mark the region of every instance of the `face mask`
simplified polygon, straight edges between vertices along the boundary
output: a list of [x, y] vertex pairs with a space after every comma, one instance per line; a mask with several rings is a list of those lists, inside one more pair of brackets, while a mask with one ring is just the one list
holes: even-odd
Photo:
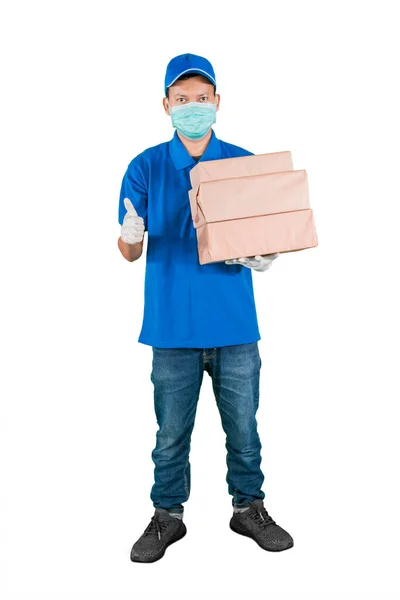
[[193, 140], [201, 139], [207, 134], [212, 124], [216, 122], [216, 103], [191, 102], [186, 104], [169, 107], [171, 115], [172, 125], [187, 138]]

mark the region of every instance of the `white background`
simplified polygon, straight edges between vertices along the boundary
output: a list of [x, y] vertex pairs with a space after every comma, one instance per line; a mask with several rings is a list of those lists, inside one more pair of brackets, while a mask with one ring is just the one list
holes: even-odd
[[[400, 583], [394, 572], [399, 563], [400, 504], [399, 471], [399, 164], [398, 23], [395, 18], [395, 2], [289, 2], [285, 1], [197, 2], [71, 1], [4, 2], [1, 13], [2, 92], [1, 97], [1, 256], [2, 264], [1, 545], [3, 598], [12, 599], [253, 598], [400, 598]], [[146, 148], [172, 138], [173, 128], [162, 107], [165, 67], [173, 56], [187, 52], [204, 55], [213, 63], [222, 100], [214, 129], [219, 138], [259, 153], [291, 149], [296, 169], [307, 169], [319, 247], [279, 257], [268, 272], [253, 274], [261, 337], [261, 395], [258, 415], [266, 509], [295, 539], [294, 549], [280, 553], [265, 552], [252, 540], [234, 534], [228, 527], [232, 509], [226, 483], [225, 438], [207, 373], [201, 391], [191, 451], [192, 491], [184, 510], [188, 534], [153, 565], [133, 564], [129, 557], [131, 547], [144, 530], [154, 511], [149, 495], [153, 479], [151, 455], [157, 430], [150, 377], [152, 349], [137, 342], [142, 320], [145, 256], [130, 264], [119, 253], [118, 199], [122, 177], [131, 158]]]

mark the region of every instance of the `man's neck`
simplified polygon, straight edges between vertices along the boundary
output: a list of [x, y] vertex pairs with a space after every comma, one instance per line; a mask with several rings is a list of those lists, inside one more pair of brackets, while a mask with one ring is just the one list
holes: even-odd
[[185, 137], [178, 132], [177, 133], [179, 138], [182, 142], [188, 152], [192, 156], [201, 156], [204, 152], [207, 146], [212, 134], [212, 129], [210, 128], [209, 132], [202, 138], [198, 140], [191, 140]]

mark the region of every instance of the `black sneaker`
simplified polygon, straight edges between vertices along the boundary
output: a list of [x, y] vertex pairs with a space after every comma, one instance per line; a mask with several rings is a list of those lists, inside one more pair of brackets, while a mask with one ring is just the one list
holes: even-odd
[[262, 548], [269, 551], [281, 551], [291, 548], [294, 544], [293, 538], [269, 516], [263, 504], [263, 499], [257, 499], [249, 504], [248, 510], [241, 512], [235, 512], [230, 521], [230, 528], [237, 533], [252, 538]]
[[153, 562], [161, 558], [164, 554], [167, 547], [185, 536], [187, 530], [185, 525], [182, 520], [170, 515], [167, 509], [156, 508], [149, 524], [142, 535], [133, 546], [130, 555], [131, 560], [135, 562]]

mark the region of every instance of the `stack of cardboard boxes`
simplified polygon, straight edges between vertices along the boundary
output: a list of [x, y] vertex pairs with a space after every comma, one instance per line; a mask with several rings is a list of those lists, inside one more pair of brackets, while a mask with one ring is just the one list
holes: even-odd
[[290, 151], [273, 153], [199, 162], [190, 172], [191, 188], [189, 195], [191, 213], [197, 237], [199, 262], [203, 264], [250, 256], [297, 251], [317, 246], [318, 242], [312, 210], [309, 201], [307, 174], [305, 170], [294, 170]]

